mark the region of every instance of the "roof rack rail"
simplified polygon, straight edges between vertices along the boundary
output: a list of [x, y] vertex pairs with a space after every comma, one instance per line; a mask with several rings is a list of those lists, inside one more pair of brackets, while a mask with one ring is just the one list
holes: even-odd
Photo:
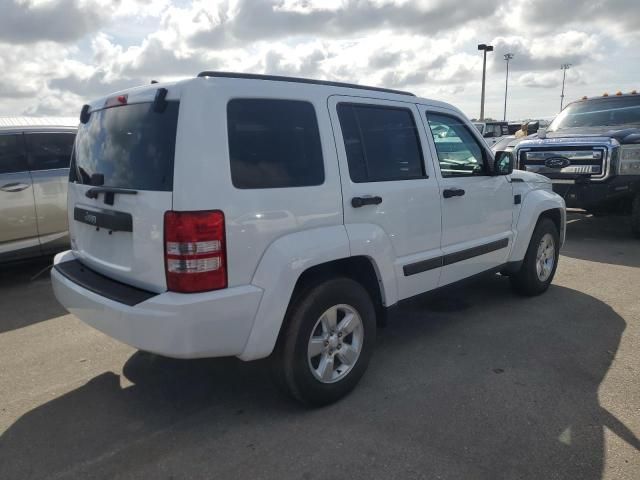
[[412, 96], [416, 94], [409, 92], [378, 87], [374, 87], [348, 83], [312, 79], [283, 76], [245, 73], [226, 72], [212, 71], [202, 71], [196, 77], [211, 77], [234, 78], [262, 80], [277, 81], [311, 84], [349, 88], [376, 91], [403, 95]]

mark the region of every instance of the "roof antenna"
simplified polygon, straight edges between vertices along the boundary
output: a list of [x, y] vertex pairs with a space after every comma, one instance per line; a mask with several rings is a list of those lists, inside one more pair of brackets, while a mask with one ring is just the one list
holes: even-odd
[[151, 83], [152, 84], [156, 84], [159, 82], [156, 80], [151, 80], [150, 84]]

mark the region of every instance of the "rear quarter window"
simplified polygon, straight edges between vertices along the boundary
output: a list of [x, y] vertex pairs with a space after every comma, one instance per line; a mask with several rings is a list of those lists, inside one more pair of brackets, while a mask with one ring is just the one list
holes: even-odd
[[324, 182], [324, 166], [318, 125], [314, 107], [311, 103], [302, 101], [263, 99], [232, 99], [227, 106], [228, 137], [232, 183], [238, 189], [280, 188], [320, 185]]
[[29, 133], [25, 134], [25, 138], [27, 147], [29, 168], [31, 170], [43, 170], [68, 168], [70, 161], [75, 135], [71, 133], [61, 133]]

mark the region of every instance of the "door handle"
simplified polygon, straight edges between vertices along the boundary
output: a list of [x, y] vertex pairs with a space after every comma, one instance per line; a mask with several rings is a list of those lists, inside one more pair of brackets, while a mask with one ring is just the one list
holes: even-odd
[[352, 208], [359, 208], [365, 205], [378, 205], [383, 202], [381, 196], [364, 196], [362, 197], [353, 197], [351, 201]]
[[456, 188], [452, 188], [450, 189], [445, 189], [443, 192], [443, 196], [444, 198], [448, 198], [465, 195], [465, 190]]
[[24, 190], [29, 187], [29, 185], [24, 183], [14, 182], [15, 183], [10, 183], [6, 184], [1, 187], [0, 186], [0, 190], [11, 193], [16, 192], [18, 192]]

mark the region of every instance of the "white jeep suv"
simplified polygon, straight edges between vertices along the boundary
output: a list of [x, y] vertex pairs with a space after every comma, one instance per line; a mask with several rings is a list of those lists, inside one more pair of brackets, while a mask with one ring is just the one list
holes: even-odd
[[170, 84], [154, 84], [123, 91], [84, 106], [72, 160], [68, 199], [71, 250], [57, 255], [52, 273], [53, 287], [60, 303], [89, 325], [136, 348], [175, 358], [235, 356], [247, 361], [271, 356], [279, 383], [296, 398], [310, 405], [330, 404], [350, 391], [363, 375], [373, 351], [376, 328], [389, 308], [410, 297], [487, 272], [507, 273], [518, 291], [532, 296], [546, 290], [554, 275], [565, 230], [565, 205], [546, 178], [529, 172], [513, 172], [510, 153], [498, 153], [496, 159], [478, 132], [459, 110], [450, 105], [391, 90], [295, 78], [204, 71], [198, 77]]

